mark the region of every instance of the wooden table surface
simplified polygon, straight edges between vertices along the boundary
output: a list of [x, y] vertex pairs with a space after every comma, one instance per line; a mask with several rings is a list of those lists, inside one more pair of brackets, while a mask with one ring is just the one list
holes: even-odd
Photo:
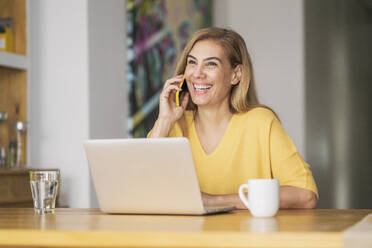
[[60, 247], [339, 247], [343, 247], [342, 232], [372, 212], [372, 210], [281, 210], [274, 218], [253, 218], [248, 211], [236, 211], [226, 214], [206, 216], [123, 215], [114, 215], [104, 214], [96, 209], [57, 209], [55, 214], [41, 215], [36, 215], [31, 208], [18, 209], [14, 208], [0, 209], [0, 246], [6, 247], [15, 246]]

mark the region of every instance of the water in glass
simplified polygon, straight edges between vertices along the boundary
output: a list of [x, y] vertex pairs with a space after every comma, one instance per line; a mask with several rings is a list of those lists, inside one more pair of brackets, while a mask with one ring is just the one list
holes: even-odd
[[40, 214], [47, 213], [53, 213], [55, 208], [55, 203], [57, 194], [58, 186], [58, 180], [50, 180], [46, 181], [30, 181], [32, 194], [34, 202], [34, 204], [35, 212]]

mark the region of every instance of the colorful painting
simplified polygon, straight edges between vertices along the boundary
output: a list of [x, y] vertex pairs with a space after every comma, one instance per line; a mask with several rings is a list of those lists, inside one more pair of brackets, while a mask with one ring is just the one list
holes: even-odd
[[130, 137], [145, 137], [152, 127], [158, 115], [158, 110], [159, 96], [165, 81], [169, 78], [173, 76], [178, 57], [188, 40], [195, 31], [201, 28], [211, 26], [212, 22], [212, 0], [127, 0], [127, 27], [128, 67], [127, 80], [128, 84], [130, 105], [129, 109], [130, 115], [128, 119], [128, 127]]

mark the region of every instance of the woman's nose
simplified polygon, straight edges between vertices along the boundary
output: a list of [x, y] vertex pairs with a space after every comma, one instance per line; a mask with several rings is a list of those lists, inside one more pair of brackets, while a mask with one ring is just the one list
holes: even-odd
[[202, 78], [204, 75], [203, 67], [200, 65], [199, 65], [195, 67], [192, 74], [194, 76], [192, 77], [198, 78]]

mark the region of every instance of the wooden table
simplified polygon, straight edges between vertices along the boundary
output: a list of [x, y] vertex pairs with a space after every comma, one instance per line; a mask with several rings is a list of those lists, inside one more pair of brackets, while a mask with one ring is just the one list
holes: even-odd
[[253, 218], [248, 211], [236, 211], [226, 214], [206, 216], [173, 216], [139, 215], [112, 215], [104, 214], [96, 209], [57, 209], [55, 214], [43, 215], [36, 215], [31, 208], [17, 209], [0, 209], [0, 246], [6, 247], [15, 246], [60, 247], [339, 247], [343, 247], [342, 233], [345, 229], [356, 223], [372, 211], [372, 210], [281, 210], [275, 218]]

